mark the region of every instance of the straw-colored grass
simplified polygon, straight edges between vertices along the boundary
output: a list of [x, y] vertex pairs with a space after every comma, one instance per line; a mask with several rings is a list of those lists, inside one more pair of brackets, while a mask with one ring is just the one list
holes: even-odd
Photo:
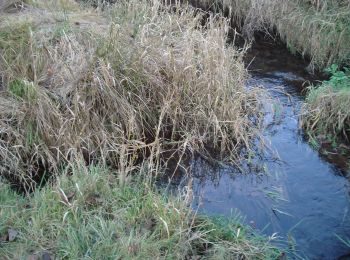
[[350, 139], [350, 111], [349, 107], [350, 101], [350, 70], [345, 68], [345, 71], [339, 71], [337, 66], [333, 65], [331, 69], [327, 70], [332, 74], [329, 80], [325, 81], [319, 86], [314, 86], [309, 89], [302, 117], [302, 124], [306, 129], [309, 136], [314, 139], [321, 141], [337, 141], [338, 138], [349, 141]]
[[350, 49], [349, 45], [350, 37], [350, 1], [328, 0], [250, 0], [245, 1], [239, 0], [197, 0], [196, 2], [206, 3], [208, 5], [219, 3], [228, 9], [237, 25], [241, 25], [243, 34], [249, 38], [253, 37], [254, 32], [259, 31], [263, 31], [273, 35], [274, 31], [287, 45], [290, 50], [295, 53], [299, 53], [310, 58], [311, 62], [310, 70], [324, 68], [334, 63], [339, 65], [350, 64]]
[[16, 10], [18, 8], [23, 7], [24, 1], [16, 0], [2, 0], [0, 3], [0, 14], [6, 12], [10, 12]]
[[242, 61], [243, 52], [227, 44], [228, 20], [218, 16], [211, 16], [206, 25], [202, 27], [202, 14], [189, 7], [173, 8], [163, 5], [158, 1], [121, 1], [105, 9], [83, 9], [73, 1], [50, 1], [32, 0], [16, 13], [4, 13], [0, 18], [0, 74], [2, 89], [0, 93], [0, 174], [21, 183], [25, 182], [27, 187], [34, 186], [44, 174], [49, 175], [57, 173], [61, 167], [82, 157], [88, 165], [95, 162], [117, 168], [138, 164], [141, 158], [152, 157], [157, 168], [163, 151], [198, 152], [208, 154], [207, 149], [213, 150], [224, 159], [230, 159], [237, 163], [241, 149], [250, 149], [250, 141], [256, 136], [259, 123], [258, 100], [254, 89], [246, 90], [244, 86], [247, 74]]

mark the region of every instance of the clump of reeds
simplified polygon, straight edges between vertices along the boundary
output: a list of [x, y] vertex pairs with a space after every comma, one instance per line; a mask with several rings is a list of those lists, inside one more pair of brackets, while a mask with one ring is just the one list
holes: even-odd
[[350, 70], [345, 68], [345, 71], [338, 70], [338, 66], [334, 65], [328, 70], [331, 74], [330, 80], [325, 81], [319, 86], [314, 86], [309, 89], [302, 117], [302, 124], [306, 129], [310, 137], [323, 140], [327, 140], [335, 141], [338, 137], [350, 141], [350, 112], [349, 108], [350, 100]]
[[102, 163], [119, 169], [137, 163], [141, 158], [152, 157], [158, 163], [162, 151], [181, 151], [205, 153], [210, 147], [223, 157], [237, 160], [241, 148], [249, 149], [250, 140], [256, 135], [259, 116], [257, 95], [251, 90], [247, 91], [244, 87], [247, 74], [242, 61], [242, 52], [227, 44], [228, 21], [221, 17], [210, 16], [202, 26], [202, 14], [189, 7], [170, 8], [157, 1], [119, 1], [105, 10], [81, 9], [74, 1], [34, 1], [15, 14], [3, 14], [0, 19], [0, 71], [2, 90], [0, 94], [0, 174], [31, 186], [40, 181], [41, 177], [54, 174], [66, 164], [82, 157], [87, 164]]

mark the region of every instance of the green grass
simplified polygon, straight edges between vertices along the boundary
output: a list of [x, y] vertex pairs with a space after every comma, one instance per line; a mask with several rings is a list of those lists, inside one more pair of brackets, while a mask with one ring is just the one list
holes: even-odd
[[236, 219], [216, 218], [212, 220], [206, 217], [195, 215], [187, 206], [183, 199], [179, 196], [165, 195], [163, 191], [156, 188], [149, 181], [135, 177], [132, 182], [121, 186], [116, 176], [110, 170], [92, 165], [88, 168], [76, 165], [68, 170], [56, 181], [26, 197], [16, 194], [4, 182], [0, 182], [0, 235], [6, 234], [9, 228], [19, 232], [13, 241], [0, 242], [0, 255], [6, 259], [28, 259], [28, 257], [40, 256], [45, 252], [58, 259], [186, 259], [198, 256], [202, 258], [215, 259], [276, 259], [281, 252], [276, 247], [271, 246], [269, 238], [257, 235], [251, 228], [243, 225]]
[[25, 82], [21, 80], [16, 79], [12, 81], [11, 81], [8, 86], [8, 91], [17, 98], [22, 99], [20, 100], [25, 100], [29, 102], [34, 102], [37, 97], [36, 90], [34, 85], [27, 82]]

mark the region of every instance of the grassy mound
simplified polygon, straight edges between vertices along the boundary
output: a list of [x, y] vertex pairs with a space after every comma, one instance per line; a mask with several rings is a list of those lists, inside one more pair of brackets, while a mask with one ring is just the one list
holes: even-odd
[[339, 65], [350, 64], [350, 49], [349, 45], [350, 37], [350, 5], [348, 1], [334, 0], [267, 0], [263, 1], [259, 0], [251, 0], [247, 1], [237, 0], [197, 0], [193, 2], [209, 4], [218, 3], [229, 9], [233, 18], [238, 24], [242, 24], [243, 33], [248, 37], [252, 37], [255, 31], [265, 31], [269, 34], [274, 30], [287, 45], [292, 52], [297, 52], [311, 58], [311, 68], [322, 69], [329, 66], [334, 63]]
[[74, 0], [50, 1], [30, 0], [15, 12], [7, 5], [0, 17], [0, 76], [1, 80], [0, 107], [0, 174], [19, 183], [26, 183], [27, 187], [35, 186], [43, 175], [53, 175], [68, 163], [83, 158], [86, 164], [99, 163], [119, 169], [135, 165], [143, 158], [151, 158], [157, 169], [163, 152], [193, 152], [206, 153], [209, 148], [217, 151], [222, 157], [237, 161], [240, 149], [249, 149], [251, 139], [256, 135], [259, 117], [257, 96], [254, 90], [247, 91], [244, 87], [247, 74], [242, 61], [243, 53], [232, 46], [227, 46], [228, 21], [220, 17], [209, 17], [206, 24], [202, 25], [202, 14], [189, 7], [174, 8], [162, 5], [160, 1], [121, 1], [103, 10], [81, 8]]
[[[277, 259], [280, 252], [270, 245], [270, 239], [258, 236], [251, 228], [242, 226], [236, 219], [227, 224], [197, 216], [187, 207], [185, 198], [168, 196], [156, 189], [143, 179], [135, 179], [130, 185], [120, 186], [115, 174], [103, 168], [94, 166], [86, 167], [76, 165], [69, 170], [69, 177], [65, 174], [56, 181], [54, 185], [47, 185], [41, 190], [36, 190], [32, 196], [24, 198], [13, 192], [6, 183], [0, 182], [0, 257], [7, 259], [47, 259], [101, 259], [221, 259]], [[144, 174], [141, 169], [139, 175]]]
[[330, 80], [325, 81], [319, 86], [310, 88], [307, 97], [307, 102], [304, 111], [302, 121], [303, 125], [311, 137], [319, 139], [334, 141], [338, 138], [340, 138], [350, 141], [350, 111], [349, 107], [350, 101], [350, 72], [348, 68], [343, 71], [339, 71], [338, 66], [334, 65], [327, 70], [331, 75]]

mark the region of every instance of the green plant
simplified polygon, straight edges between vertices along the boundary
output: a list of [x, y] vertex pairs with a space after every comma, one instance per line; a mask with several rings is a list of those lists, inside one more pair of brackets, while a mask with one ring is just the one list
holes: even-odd
[[[174, 196], [156, 188], [144, 174], [137, 173], [140, 169], [134, 170], [135, 178], [123, 186], [119, 185], [118, 178], [108, 169], [98, 166], [85, 167], [81, 164], [70, 165], [57, 180], [34, 192], [31, 196], [23, 197], [13, 192], [5, 182], [0, 182], [0, 231], [1, 237], [10, 230], [16, 234], [11, 240], [1, 241], [0, 253], [2, 257], [14, 259], [40, 257], [44, 254], [48, 254], [52, 258], [79, 259], [83, 258], [100, 259], [132, 258], [137, 259], [180, 259], [200, 257], [208, 259], [227, 258], [262, 259], [276, 259], [282, 252], [270, 242], [276, 238], [259, 236], [253, 229], [242, 224], [240, 219], [211, 218], [197, 215], [188, 208], [183, 198]], [[146, 165], [141, 171], [147, 171]]]
[[25, 100], [29, 102], [33, 102], [37, 98], [36, 91], [34, 85], [27, 82], [22, 81], [24, 80], [14, 79], [16, 80], [11, 81], [8, 86], [8, 91], [12, 94], [17, 98], [20, 98], [21, 100]]
[[350, 89], [350, 69], [346, 67], [345, 66], [343, 70], [339, 70], [339, 66], [335, 64], [333, 64], [328, 68], [324, 71], [330, 74], [330, 79], [326, 81], [323, 82], [322, 85], [326, 85], [328, 84], [333, 85], [331, 86], [337, 90], [339, 90], [344, 88], [346, 89]]

